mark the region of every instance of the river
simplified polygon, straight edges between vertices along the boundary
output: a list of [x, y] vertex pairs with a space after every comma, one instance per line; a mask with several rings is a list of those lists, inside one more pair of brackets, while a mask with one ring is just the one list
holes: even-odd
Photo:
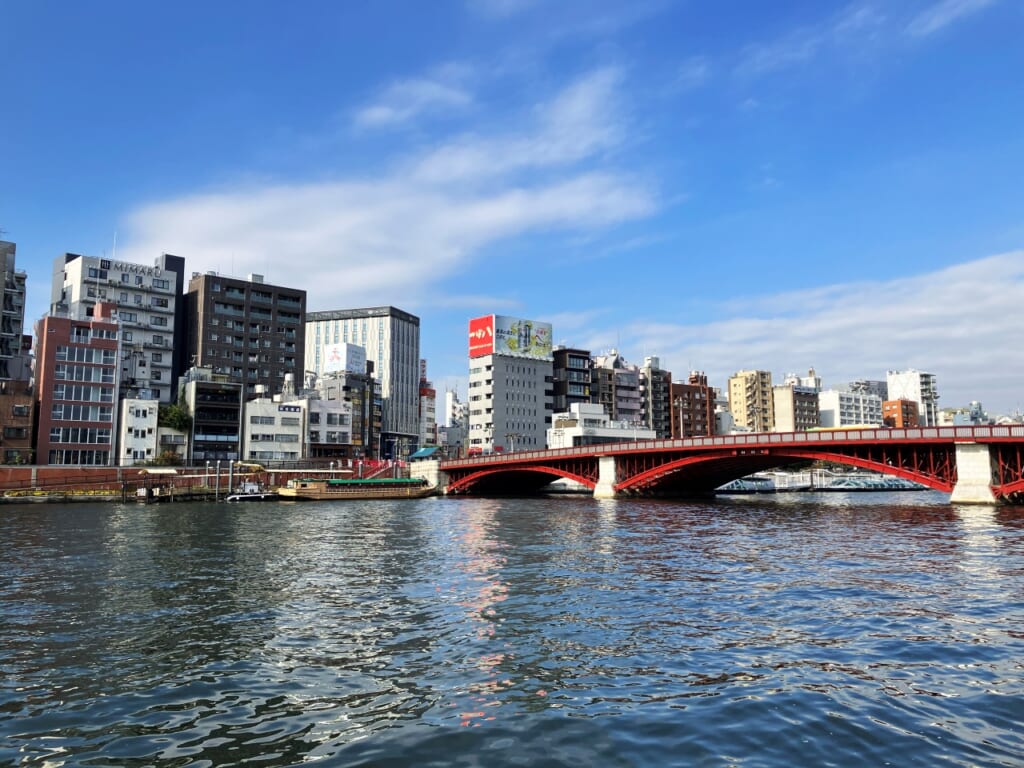
[[196, 766], [321, 764], [379, 766], [1021, 766], [1024, 756], [1024, 507], [954, 507], [936, 493], [882, 494], [797, 494], [694, 501], [597, 500], [574, 496], [527, 499], [439, 498], [399, 502], [117, 505], [3, 505], [0, 512], [0, 765]]

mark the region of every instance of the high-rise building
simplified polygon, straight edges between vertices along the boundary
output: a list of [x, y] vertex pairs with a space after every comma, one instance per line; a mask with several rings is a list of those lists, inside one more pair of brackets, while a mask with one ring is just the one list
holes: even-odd
[[920, 426], [938, 426], [938, 401], [939, 397], [936, 386], [936, 379], [934, 374], [909, 369], [905, 371], [887, 371], [887, 391], [889, 400], [910, 400], [918, 403], [918, 415]]
[[469, 416], [468, 453], [508, 450], [524, 450], [543, 449], [546, 444], [546, 433], [552, 414], [552, 367], [551, 324], [497, 315], [489, 315], [469, 320]]
[[592, 362], [589, 350], [574, 349], [561, 346], [553, 348], [553, 409], [555, 413], [569, 412], [574, 403], [590, 403], [592, 380], [591, 374]]
[[53, 314], [42, 318], [36, 323], [37, 353], [35, 363], [35, 390], [38, 427], [36, 437], [36, 463], [54, 465], [112, 465], [116, 459], [114, 440], [114, 405], [120, 381], [120, 327], [114, 316], [116, 309], [112, 304], [101, 302], [92, 308], [92, 316], [79, 318]]
[[25, 381], [31, 378], [30, 364], [24, 329], [24, 319], [26, 288], [26, 273], [15, 269], [16, 251], [16, 243], [0, 240], [0, 273], [2, 273], [2, 315], [0, 315], [0, 381], [8, 380]]
[[151, 266], [71, 253], [66, 253], [55, 260], [51, 288], [51, 314], [77, 319], [88, 319], [99, 301], [114, 304], [120, 329], [121, 354], [119, 378], [121, 398], [129, 395], [170, 403], [176, 397], [177, 379], [185, 367], [184, 347], [184, 316], [179, 307], [184, 281], [184, 258], [163, 253]]
[[771, 372], [761, 370], [747, 370], [738, 372], [728, 380], [728, 396], [729, 406], [735, 425], [757, 432], [770, 432], [774, 426], [774, 414]]
[[680, 438], [715, 435], [715, 389], [708, 385], [707, 377], [703, 372], [691, 371], [687, 383], [673, 382], [670, 389], [672, 412], [672, 438]]
[[648, 356], [644, 358], [644, 363], [640, 370], [640, 394], [643, 413], [642, 421], [649, 428], [653, 430], [658, 438], [668, 438], [671, 434], [671, 412], [670, 408], [671, 372], [660, 369], [660, 358]]
[[380, 385], [382, 405], [382, 423], [380, 437], [379, 455], [386, 457], [405, 457], [419, 446], [419, 399], [420, 321], [418, 317], [391, 306], [312, 312], [306, 314], [305, 345], [305, 369], [320, 374], [330, 371], [330, 360], [334, 358], [333, 346], [348, 343], [364, 347], [367, 361], [372, 362]]
[[305, 340], [303, 329], [306, 299], [306, 290], [265, 284], [261, 275], [251, 274], [246, 280], [209, 272], [192, 274], [185, 299], [188, 328], [187, 340], [188, 354], [194, 366], [205, 367], [242, 385], [244, 397], [251, 398], [257, 394], [257, 385], [261, 385], [266, 393], [280, 393], [284, 385], [286, 375], [291, 374], [295, 381], [303, 381]]

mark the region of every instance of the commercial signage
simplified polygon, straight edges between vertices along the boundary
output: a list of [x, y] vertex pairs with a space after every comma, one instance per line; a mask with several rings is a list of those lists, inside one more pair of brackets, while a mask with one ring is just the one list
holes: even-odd
[[482, 317], [471, 319], [469, 323], [469, 357], [474, 358], [494, 354], [494, 315], [489, 315]]
[[363, 347], [347, 343], [325, 344], [322, 373], [331, 373], [342, 372], [360, 374], [366, 373], [366, 353]]
[[543, 360], [552, 360], [552, 324], [498, 315], [491, 315], [471, 320], [469, 328], [469, 354], [471, 358], [492, 354]]

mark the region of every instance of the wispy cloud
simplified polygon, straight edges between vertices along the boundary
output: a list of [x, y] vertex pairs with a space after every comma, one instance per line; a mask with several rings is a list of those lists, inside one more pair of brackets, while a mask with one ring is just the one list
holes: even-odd
[[958, 20], [978, 12], [994, 4], [996, 0], [941, 0], [913, 18], [906, 28], [907, 33], [914, 37], [923, 37], [931, 35], [943, 29]]
[[[943, 405], [961, 406], [985, 393], [987, 407], [1007, 411], [1024, 403], [1024, 360], [1005, 352], [1018, 346], [1020, 328], [1018, 307], [1024, 302], [1024, 251], [989, 257], [910, 278], [861, 282], [755, 298], [717, 309], [722, 317], [702, 324], [681, 325], [657, 321], [636, 323], [626, 330], [626, 348], [651, 350], [680, 379], [691, 367], [706, 371], [713, 384], [721, 387], [735, 371], [747, 368], [768, 369], [778, 376], [814, 367], [830, 387], [860, 378], [884, 379], [886, 370], [916, 367], [936, 374]], [[610, 329], [605, 335], [614, 338], [620, 329]], [[986, 372], [984, 381], [977, 380], [979, 370]]]
[[615, 68], [604, 68], [588, 74], [567, 88], [554, 99], [536, 110], [536, 126], [530, 134], [512, 133], [494, 137], [464, 135], [446, 144], [422, 159], [413, 172], [417, 178], [433, 182], [455, 181], [499, 175], [525, 169], [568, 165], [612, 147], [621, 141], [625, 132], [624, 118], [617, 105], [618, 91], [622, 78], [622, 72]]
[[855, 4], [847, 7], [837, 14], [819, 23], [798, 28], [775, 40], [752, 44], [745, 48], [736, 67], [736, 73], [745, 76], [759, 76], [782, 70], [811, 61], [827, 50], [841, 46], [854, 45], [873, 36], [886, 21], [886, 17], [871, 4]]
[[473, 97], [461, 82], [463, 74], [461, 67], [451, 65], [438, 71], [433, 77], [398, 81], [390, 84], [374, 102], [357, 110], [354, 116], [354, 124], [360, 128], [395, 126], [407, 123], [421, 115], [439, 111], [464, 108], [472, 103]]
[[[488, 246], [507, 238], [554, 230], [577, 231], [603, 228], [650, 215], [658, 206], [656, 191], [639, 178], [615, 171], [602, 161], [601, 151], [618, 141], [620, 119], [612, 105], [619, 76], [604, 69], [584, 77], [557, 93], [520, 132], [508, 130], [499, 138], [457, 139], [378, 178], [283, 184], [251, 184], [157, 202], [129, 214], [124, 258], [146, 261], [152, 253], [169, 252], [187, 256], [191, 269], [232, 272], [235, 256], [276, 284], [294, 284], [301, 274], [311, 309], [366, 305], [371, 302], [423, 304], [446, 278], [465, 273]], [[514, 172], [524, 167], [545, 172], [519, 179]]]
[[539, 4], [541, 0], [467, 0], [466, 4], [469, 9], [481, 15], [500, 18], [504, 18], [516, 15]]

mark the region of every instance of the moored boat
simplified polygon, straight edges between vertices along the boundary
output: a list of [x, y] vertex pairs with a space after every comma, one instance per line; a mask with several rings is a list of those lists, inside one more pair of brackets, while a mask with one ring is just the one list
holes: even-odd
[[425, 480], [420, 478], [326, 479], [322, 478], [291, 479], [286, 486], [277, 490], [278, 496], [283, 499], [326, 500], [393, 499], [420, 498], [432, 495], [436, 489]]

